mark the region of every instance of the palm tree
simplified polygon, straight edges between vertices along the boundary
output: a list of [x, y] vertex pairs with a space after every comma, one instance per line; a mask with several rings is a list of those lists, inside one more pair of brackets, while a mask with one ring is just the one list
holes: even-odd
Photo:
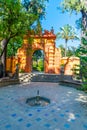
[[68, 24], [63, 27], [60, 27], [60, 32], [57, 33], [57, 38], [60, 39], [64, 39], [65, 41], [65, 56], [66, 58], [67, 48], [67, 42], [70, 40], [74, 40], [79, 39], [76, 35], [74, 28]]
[[63, 58], [65, 55], [65, 48], [63, 44], [61, 44], [58, 46], [61, 50], [61, 54]]
[[[73, 56], [77, 56], [77, 52], [76, 51], [78, 48], [71, 46], [69, 48], [68, 46], [67, 55], [68, 57]], [[62, 57], [66, 56], [65, 55], [65, 48], [63, 44], [61, 44], [58, 46], [61, 50]]]

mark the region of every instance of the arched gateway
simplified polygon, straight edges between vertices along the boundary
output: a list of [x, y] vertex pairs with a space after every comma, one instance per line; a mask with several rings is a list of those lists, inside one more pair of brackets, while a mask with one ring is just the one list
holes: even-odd
[[53, 30], [49, 31], [45, 30], [43, 34], [39, 35], [34, 35], [31, 33], [32, 34], [28, 33], [24, 38], [24, 39], [22, 47], [18, 49], [17, 55], [19, 60], [20, 66], [20, 70], [24, 72], [32, 72], [32, 57], [33, 53], [37, 50], [43, 50], [44, 54], [44, 72], [47, 73], [51, 73], [60, 74], [60, 69], [61, 57], [61, 53], [60, 49], [55, 47], [55, 42], [56, 36], [53, 32]]

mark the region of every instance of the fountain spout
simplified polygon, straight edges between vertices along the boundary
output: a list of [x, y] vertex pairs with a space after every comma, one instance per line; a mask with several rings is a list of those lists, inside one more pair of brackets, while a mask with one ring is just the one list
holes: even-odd
[[37, 95], [39, 95], [39, 90], [37, 90]]
[[37, 104], [35, 105], [40, 105], [41, 101], [40, 100], [39, 90], [37, 90], [37, 94], [35, 103]]

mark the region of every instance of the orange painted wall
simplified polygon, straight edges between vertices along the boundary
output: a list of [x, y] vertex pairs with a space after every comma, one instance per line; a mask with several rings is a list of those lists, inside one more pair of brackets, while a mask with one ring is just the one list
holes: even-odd
[[73, 75], [74, 73], [73, 69], [77, 68], [76, 64], [77, 65], [80, 65], [80, 59], [77, 57], [64, 57], [62, 58], [61, 59], [61, 64], [64, 65], [64, 74], [67, 75]]
[[9, 57], [11, 58], [7, 58], [6, 61], [6, 71], [9, 72], [10, 72], [14, 73], [16, 68], [16, 64], [18, 63], [18, 59], [14, 57]]

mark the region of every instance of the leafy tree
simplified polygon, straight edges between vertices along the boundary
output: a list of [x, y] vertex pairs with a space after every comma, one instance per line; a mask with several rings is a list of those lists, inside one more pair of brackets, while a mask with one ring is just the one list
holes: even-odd
[[[73, 56], [77, 56], [77, 50], [76, 52], [77, 48], [72, 46], [70, 47], [68, 47], [68, 49], [66, 53], [66, 54], [68, 57]], [[64, 56], [65, 52], [64, 54], [65, 50], [65, 48], [61, 43], [59, 46], [60, 50], [61, 48], [62, 57], [64, 57]]]
[[84, 30], [87, 30], [87, 0], [63, 0], [62, 5], [63, 11], [68, 11], [72, 13], [73, 11], [77, 11], [75, 12], [78, 13], [80, 12], [82, 15], [82, 28], [83, 28], [82, 32], [82, 36], [84, 36]]
[[15, 37], [20, 36], [18, 37], [23, 37], [23, 35], [27, 33], [27, 31], [31, 29], [34, 26], [32, 25], [37, 25], [38, 21], [40, 21], [40, 19], [44, 16], [45, 12], [45, 1], [48, 1], [46, 0], [23, 0], [22, 2], [19, 0], [0, 0], [0, 38], [2, 49], [2, 53], [1, 51], [0, 57], [2, 61], [3, 65], [3, 74], [5, 75], [6, 58], [7, 46], [10, 40], [14, 38]]
[[65, 41], [65, 56], [66, 58], [67, 48], [67, 43], [69, 40], [73, 40], [77, 39], [77, 38], [74, 28], [72, 27], [68, 24], [66, 25], [65, 26], [60, 28], [60, 32], [57, 33], [57, 38], [60, 39], [64, 39]]
[[22, 46], [23, 40], [21, 37], [14, 37], [14, 38], [10, 40], [7, 46], [7, 57], [9, 57], [16, 56], [16, 55], [18, 48], [20, 48]]
[[87, 40], [84, 38], [82, 38], [82, 43], [78, 49], [77, 50], [78, 57], [80, 57], [81, 64], [80, 65], [80, 77], [82, 78], [83, 84], [83, 89], [85, 90], [86, 89], [87, 91]]
[[78, 50], [77, 49], [78, 55], [80, 58], [80, 72], [83, 83], [83, 88], [87, 90], [87, 0], [70, 0], [66, 1], [68, 0], [63, 0], [63, 1], [62, 5], [64, 10], [71, 11], [71, 12], [74, 11], [78, 12], [76, 13], [81, 12], [82, 16], [81, 28], [82, 30], [81, 40], [81, 44]]
[[68, 47], [68, 53], [67, 51], [68, 54], [66, 55], [71, 56], [77, 56], [77, 51], [76, 53], [77, 48], [72, 46], [73, 47]]

